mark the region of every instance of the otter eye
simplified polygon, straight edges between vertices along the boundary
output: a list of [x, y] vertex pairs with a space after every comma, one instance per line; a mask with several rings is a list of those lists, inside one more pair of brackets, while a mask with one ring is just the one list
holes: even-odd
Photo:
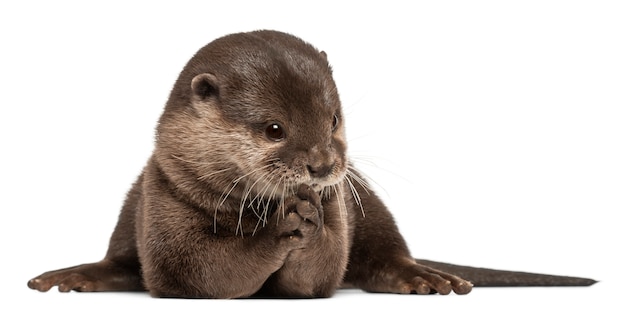
[[332, 128], [333, 133], [337, 128], [339, 123], [339, 118], [336, 113], [334, 116], [333, 114]]
[[282, 140], [286, 137], [284, 131], [281, 126], [275, 123], [272, 124], [268, 125], [265, 130], [265, 134], [267, 138], [273, 141], [277, 142]]

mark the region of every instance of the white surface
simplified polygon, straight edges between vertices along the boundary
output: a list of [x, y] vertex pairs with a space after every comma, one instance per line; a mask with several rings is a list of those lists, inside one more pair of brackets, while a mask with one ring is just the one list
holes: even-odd
[[[624, 208], [626, 204], [626, 10], [618, 1], [524, 1], [514, 5], [499, 1], [376, 2], [359, 2], [356, 6], [317, 1], [304, 4], [294, 2], [178, 1], [174, 4], [115, 2], [96, 5], [87, 2], [27, 1], [0, 4], [0, 153], [2, 224], [3, 302], [17, 301], [26, 308], [105, 308], [130, 304], [153, 308], [266, 307], [360, 306], [365, 305], [485, 309], [579, 307], [623, 308], [624, 300], [618, 298], [624, 273]], [[103, 256], [123, 198], [151, 152], [154, 126], [179, 71], [198, 48], [221, 35], [261, 28], [278, 29], [300, 36], [329, 53], [346, 113], [351, 152], [361, 167], [376, 182], [416, 257], [480, 266], [592, 277], [602, 282], [590, 288], [477, 289], [468, 296], [403, 296], [344, 291], [327, 300], [283, 301], [248, 300], [244, 301], [162, 300], [131, 293], [79, 294], [39, 293], [26, 289], [26, 281], [44, 271], [97, 260]]]

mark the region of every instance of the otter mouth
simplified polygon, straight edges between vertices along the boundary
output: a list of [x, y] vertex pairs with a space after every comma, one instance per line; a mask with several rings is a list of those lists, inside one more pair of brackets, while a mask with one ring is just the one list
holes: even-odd
[[321, 192], [324, 188], [334, 186], [342, 182], [342, 181], [345, 177], [345, 173], [343, 173], [339, 176], [322, 178], [322, 179], [315, 178], [307, 182], [304, 182], [304, 184], [309, 186], [312, 189], [317, 192]]

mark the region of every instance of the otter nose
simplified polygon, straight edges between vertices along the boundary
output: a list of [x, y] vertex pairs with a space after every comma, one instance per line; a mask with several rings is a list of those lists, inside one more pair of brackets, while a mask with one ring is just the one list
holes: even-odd
[[307, 165], [307, 168], [311, 176], [317, 178], [321, 178], [325, 177], [330, 174], [334, 166], [334, 162], [333, 164], [327, 165], [316, 165], [318, 166]]

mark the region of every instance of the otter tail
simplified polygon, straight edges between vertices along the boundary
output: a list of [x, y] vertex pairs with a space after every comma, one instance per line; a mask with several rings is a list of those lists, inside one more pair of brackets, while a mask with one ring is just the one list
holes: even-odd
[[592, 279], [575, 277], [540, 274], [512, 271], [497, 270], [491, 269], [463, 266], [426, 260], [416, 259], [418, 263], [458, 276], [473, 283], [475, 287], [506, 287], [551, 286], [590, 286], [598, 282]]

